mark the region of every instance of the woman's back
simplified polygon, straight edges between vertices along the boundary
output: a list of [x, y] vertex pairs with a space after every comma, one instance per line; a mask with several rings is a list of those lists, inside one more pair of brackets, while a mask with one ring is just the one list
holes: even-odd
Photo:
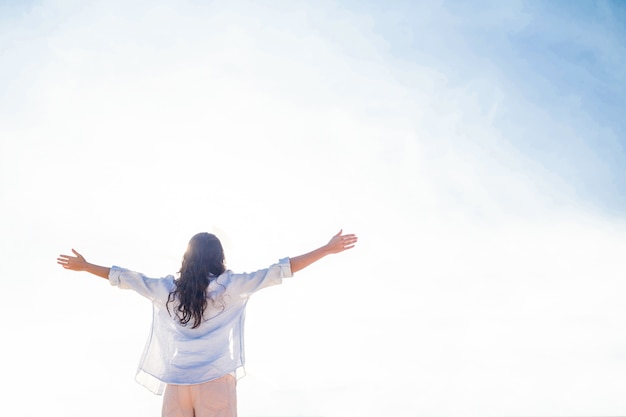
[[251, 273], [237, 274], [229, 270], [209, 282], [207, 294], [210, 298], [203, 319], [196, 328], [189, 323], [181, 323], [180, 318], [170, 313], [177, 305], [177, 299], [170, 296], [177, 283], [172, 276], [158, 279], [147, 277], [143, 274], [116, 267], [111, 268], [110, 283], [124, 289], [132, 289], [151, 300], [153, 304], [153, 321], [151, 334], [144, 349], [137, 376], [137, 381], [159, 395], [163, 391], [165, 384], [198, 384], [217, 378], [228, 373], [235, 373], [244, 366], [244, 340], [243, 333], [246, 303], [253, 293], [269, 286], [280, 284], [283, 278], [292, 276], [289, 259], [285, 258], [268, 268]]

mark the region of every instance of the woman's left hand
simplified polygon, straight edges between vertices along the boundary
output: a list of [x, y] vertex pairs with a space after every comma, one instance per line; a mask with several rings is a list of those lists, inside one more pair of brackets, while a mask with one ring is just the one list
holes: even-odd
[[72, 249], [72, 252], [77, 256], [64, 255], [60, 255], [57, 259], [57, 263], [62, 266], [66, 269], [77, 271], [83, 271], [87, 270], [88, 263], [83, 256], [76, 251], [77, 250]]

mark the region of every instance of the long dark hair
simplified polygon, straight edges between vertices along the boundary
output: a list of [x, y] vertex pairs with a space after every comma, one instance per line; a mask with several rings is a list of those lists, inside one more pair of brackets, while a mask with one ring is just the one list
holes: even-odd
[[175, 280], [176, 287], [174, 291], [169, 294], [166, 307], [171, 316], [169, 303], [179, 299], [174, 309], [176, 317], [184, 327], [193, 320], [192, 328], [197, 328], [203, 322], [204, 312], [208, 304], [209, 297], [207, 290], [209, 283], [225, 272], [224, 253], [221, 243], [215, 235], [208, 233], [199, 233], [191, 238], [183, 258], [181, 268], [179, 272], [179, 278]]

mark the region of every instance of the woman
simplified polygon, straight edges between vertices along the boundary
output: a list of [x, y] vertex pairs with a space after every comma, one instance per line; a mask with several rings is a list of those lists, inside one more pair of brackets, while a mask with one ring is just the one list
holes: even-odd
[[236, 386], [237, 372], [242, 370], [244, 363], [243, 328], [246, 304], [251, 294], [263, 288], [280, 283], [285, 278], [328, 255], [353, 248], [357, 241], [355, 234], [343, 234], [341, 229], [327, 244], [303, 255], [283, 259], [268, 268], [251, 273], [237, 274], [225, 269], [223, 248], [218, 238], [210, 233], [199, 233], [191, 238], [177, 279], [170, 275], [159, 279], [149, 278], [139, 273], [115, 266], [109, 268], [87, 262], [83, 256], [73, 249], [74, 256], [60, 255], [57, 260], [65, 269], [88, 272], [109, 280], [110, 284], [125, 289], [131, 289], [151, 300], [153, 305], [153, 319], [152, 330], [145, 347], [136, 376], [137, 381], [156, 394], [164, 394], [162, 417], [236, 417]]

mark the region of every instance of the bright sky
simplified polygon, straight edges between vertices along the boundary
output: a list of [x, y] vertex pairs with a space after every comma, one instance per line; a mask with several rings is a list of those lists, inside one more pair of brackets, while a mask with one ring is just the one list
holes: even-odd
[[156, 277], [176, 273], [189, 238], [198, 231], [212, 231], [224, 240], [229, 269], [248, 272], [322, 245], [341, 228], [359, 234], [360, 244], [352, 251], [324, 259], [287, 282], [255, 295], [249, 304], [246, 330], [247, 376], [238, 383], [239, 413], [242, 417], [503, 416], [625, 415], [626, 411], [626, 287], [623, 254], [626, 247], [626, 135], [626, 6], [620, 1], [570, 2], [432, 2], [340, 1], [4, 0], [0, 5], [0, 243], [3, 284], [3, 379], [10, 385], [2, 407], [13, 417], [46, 415], [135, 417], [160, 414], [161, 399], [134, 382], [134, 374], [151, 322], [150, 304], [138, 295], [113, 288], [104, 280], [58, 267], [55, 256], [75, 248], [96, 264], [124, 266]]

